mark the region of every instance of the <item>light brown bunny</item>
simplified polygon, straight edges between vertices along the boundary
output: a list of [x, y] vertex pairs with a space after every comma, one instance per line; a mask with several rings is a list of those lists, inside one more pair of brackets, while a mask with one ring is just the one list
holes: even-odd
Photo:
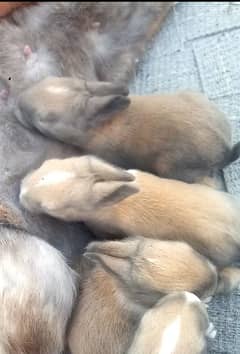
[[97, 230], [97, 235], [117, 237], [140, 235], [157, 239], [185, 241], [202, 254], [209, 258], [216, 265], [220, 268], [227, 267], [240, 258], [240, 221], [239, 217], [240, 207], [240, 201], [230, 194], [199, 184], [189, 184], [179, 181], [160, 178], [151, 174], [138, 171], [124, 171], [95, 157], [87, 156], [76, 158], [57, 160], [49, 160], [23, 180], [20, 196], [21, 204], [30, 211], [38, 213], [45, 213], [67, 221], [86, 221], [89, 226]]
[[128, 91], [122, 85], [114, 86], [105, 82], [88, 82], [75, 78], [68, 78], [48, 77], [30, 88], [19, 97], [16, 113], [19, 120], [28, 126], [36, 127], [44, 134], [62, 141], [79, 147], [86, 152], [99, 156], [112, 163], [124, 168], [135, 168], [151, 172], [163, 177], [173, 178], [191, 182], [199, 181], [206, 176], [212, 176], [219, 170], [238, 158], [240, 150], [239, 143], [232, 148], [230, 125], [224, 114], [211, 102], [203, 94], [191, 92], [178, 92], [174, 94], [168, 94], [141, 96], [128, 96]]
[[213, 324], [209, 322], [207, 311], [203, 303], [194, 294], [187, 292], [177, 292], [166, 296], [162, 299], [153, 307], [146, 312], [142, 318], [130, 348], [126, 354], [202, 354], [207, 353], [207, 339], [215, 337], [216, 333]]
[[[205, 299], [215, 293], [217, 282], [217, 274], [214, 266], [185, 243], [179, 242], [151, 240], [140, 237], [135, 237], [120, 241], [93, 242], [89, 245], [84, 256], [83, 262], [80, 266], [81, 288], [79, 302], [75, 310], [69, 333], [69, 347], [72, 354], [114, 354], [125, 354], [132, 340], [140, 319], [144, 312], [157, 303], [162, 296], [172, 292], [189, 290]], [[88, 267], [83, 263], [90, 261], [96, 263], [95, 267]]]

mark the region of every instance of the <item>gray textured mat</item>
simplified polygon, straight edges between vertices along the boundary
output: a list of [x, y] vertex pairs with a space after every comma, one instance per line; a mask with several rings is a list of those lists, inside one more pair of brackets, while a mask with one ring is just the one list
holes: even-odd
[[[240, 3], [234, 2], [180, 2], [168, 17], [163, 28], [147, 53], [143, 62], [138, 69], [137, 75], [130, 88], [131, 92], [140, 94], [173, 91], [179, 89], [192, 89], [204, 92], [221, 107], [228, 116], [232, 125], [234, 142], [240, 141], [240, 45]], [[240, 291], [235, 293], [228, 297], [218, 297], [212, 300], [209, 307], [210, 318], [214, 323], [218, 332], [217, 337], [209, 343], [209, 354], [240, 354]], [[240, 159], [224, 171], [225, 181], [229, 192], [240, 195]]]

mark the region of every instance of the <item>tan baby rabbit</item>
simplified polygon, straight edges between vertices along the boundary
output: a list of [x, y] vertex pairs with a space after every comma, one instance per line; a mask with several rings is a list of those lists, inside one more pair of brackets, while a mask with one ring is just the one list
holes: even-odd
[[67, 143], [77, 146], [89, 153], [99, 156], [112, 163], [124, 168], [135, 168], [148, 171], [163, 177], [179, 179], [188, 182], [200, 181], [206, 176], [212, 176], [217, 170], [221, 169], [239, 157], [240, 150], [239, 143], [232, 148], [230, 126], [228, 121], [222, 112], [202, 94], [191, 92], [178, 92], [174, 94], [168, 94], [141, 96], [128, 96], [128, 91], [125, 86], [103, 82], [88, 82], [75, 78], [66, 78], [48, 77], [24, 92], [19, 98], [16, 113], [18, 119], [26, 125], [35, 127], [45, 134]]
[[[151, 240], [140, 237], [135, 237], [120, 241], [93, 242], [89, 245], [80, 268], [81, 285], [79, 302], [75, 310], [69, 333], [69, 347], [72, 354], [114, 354], [125, 353], [131, 342], [141, 317], [145, 311], [157, 303], [162, 296], [172, 292], [189, 290], [205, 299], [214, 294], [217, 284], [217, 274], [214, 266], [185, 243], [179, 242]], [[90, 262], [95, 262], [97, 266], [85, 266], [84, 262]]]
[[150, 309], [146, 312], [142, 318], [130, 348], [126, 354], [202, 354], [207, 353], [207, 338], [215, 338], [216, 332], [212, 323], [209, 323], [208, 315], [204, 304], [194, 294], [187, 292], [177, 292], [166, 296], [158, 302]]
[[212, 260], [214, 264], [221, 268], [228, 266], [240, 258], [240, 201], [232, 195], [198, 184], [189, 184], [179, 181], [160, 178], [151, 174], [139, 171], [124, 171], [97, 158], [89, 156], [59, 160], [49, 160], [23, 180], [20, 196], [21, 204], [30, 211], [38, 213], [45, 213], [67, 221], [86, 221], [92, 228], [98, 230], [97, 235], [116, 237], [139, 235], [159, 239], [185, 241], [198, 251]]

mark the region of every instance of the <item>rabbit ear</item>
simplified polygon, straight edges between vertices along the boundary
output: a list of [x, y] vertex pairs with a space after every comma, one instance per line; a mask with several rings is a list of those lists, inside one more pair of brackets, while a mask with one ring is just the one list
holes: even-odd
[[126, 86], [105, 82], [91, 82], [85, 81], [85, 88], [87, 92], [90, 96], [88, 103], [85, 107], [85, 114], [88, 118], [89, 127], [93, 127], [99, 124], [103, 121], [110, 119], [114, 114], [123, 110], [129, 106], [131, 100], [127, 97], [130, 92]]
[[126, 198], [138, 192], [139, 190], [137, 186], [132, 182], [115, 181], [109, 182], [105, 181], [107, 182], [98, 182], [94, 184], [93, 189], [94, 196], [96, 205], [103, 207], [111, 205], [117, 203]]
[[112, 273], [124, 282], [129, 280], [132, 264], [132, 258], [135, 257], [138, 250], [139, 244], [143, 239], [139, 237], [131, 237], [126, 239], [117, 241], [111, 241], [91, 242], [87, 247], [86, 252], [84, 255], [86, 258], [96, 263], [100, 263], [105, 270]]
[[86, 110], [86, 114], [89, 120], [87, 121], [89, 128], [94, 127], [100, 124], [104, 121], [106, 121], [110, 119], [114, 119], [113, 116], [115, 113], [120, 112], [128, 107], [130, 103], [130, 99], [128, 97], [121, 95], [111, 95], [107, 96], [94, 96], [90, 98]]
[[143, 238], [137, 237], [130, 237], [126, 238], [127, 239], [116, 241], [118, 240], [112, 241], [91, 242], [87, 247], [86, 251], [88, 252], [101, 254], [119, 258], [127, 258], [136, 255], [140, 240], [141, 242]]
[[93, 81], [85, 81], [85, 89], [90, 93], [93, 95], [98, 96], [117, 95], [124, 96], [128, 96], [129, 92], [129, 90], [127, 86], [121, 85], [114, 83], [109, 82]]
[[131, 267], [131, 262], [127, 259], [114, 257], [99, 253], [91, 252], [86, 252], [83, 256], [94, 263], [99, 263], [107, 272], [111, 272], [114, 276], [121, 277], [121, 274], [125, 274], [123, 275], [125, 276], [130, 273]]
[[[137, 193], [139, 190], [135, 182], [135, 176], [125, 170], [110, 164], [96, 157], [92, 156], [85, 156], [81, 158], [83, 159], [89, 175], [91, 176], [93, 181], [92, 192], [92, 197], [95, 205], [102, 207], [116, 203], [124, 199], [133, 194]], [[81, 167], [78, 174], [81, 174], [83, 168], [79, 165]]]
[[[103, 181], [110, 182], [116, 181], [123, 182], [130, 182], [135, 180], [135, 176], [132, 174], [123, 169], [109, 163], [101, 159], [94, 156], [88, 155], [86, 155], [81, 157], [81, 158], [86, 160], [86, 164], [88, 167], [89, 173], [92, 173], [95, 178], [99, 179], [99, 182], [105, 182]], [[79, 172], [81, 173], [82, 169], [82, 166]]]

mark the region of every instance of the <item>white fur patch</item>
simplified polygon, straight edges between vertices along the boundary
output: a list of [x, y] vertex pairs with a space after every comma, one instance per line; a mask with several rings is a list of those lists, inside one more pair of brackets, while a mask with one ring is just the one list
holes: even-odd
[[216, 336], [217, 332], [213, 324], [214, 323], [210, 323], [208, 328], [206, 332], [206, 336], [211, 339], [214, 339]]
[[188, 303], [192, 303], [201, 302], [199, 298], [195, 295], [193, 293], [187, 292], [186, 291], [185, 296], [186, 298]]
[[65, 93], [69, 92], [69, 89], [67, 87], [55, 86], [49, 86], [48, 88], [47, 86], [47, 90], [49, 93], [58, 94]]
[[67, 172], [59, 170], [58, 172], [56, 169], [56, 171], [48, 173], [43, 177], [41, 179], [37, 184], [37, 186], [44, 186], [57, 184], [63, 182], [64, 182], [75, 177], [75, 174], [71, 172]]
[[20, 194], [20, 201], [23, 196], [24, 198], [24, 194], [25, 196], [28, 190], [28, 187], [27, 189], [24, 185], [24, 187], [21, 187]]
[[180, 334], [180, 330], [181, 320], [179, 316], [178, 316], [176, 320], [171, 323], [164, 331], [161, 340], [161, 347], [159, 353], [160, 354], [172, 354], [174, 351], [176, 347], [177, 343], [179, 339]]
[[136, 177], [138, 173], [138, 171], [133, 169], [128, 170], [126, 171]]

